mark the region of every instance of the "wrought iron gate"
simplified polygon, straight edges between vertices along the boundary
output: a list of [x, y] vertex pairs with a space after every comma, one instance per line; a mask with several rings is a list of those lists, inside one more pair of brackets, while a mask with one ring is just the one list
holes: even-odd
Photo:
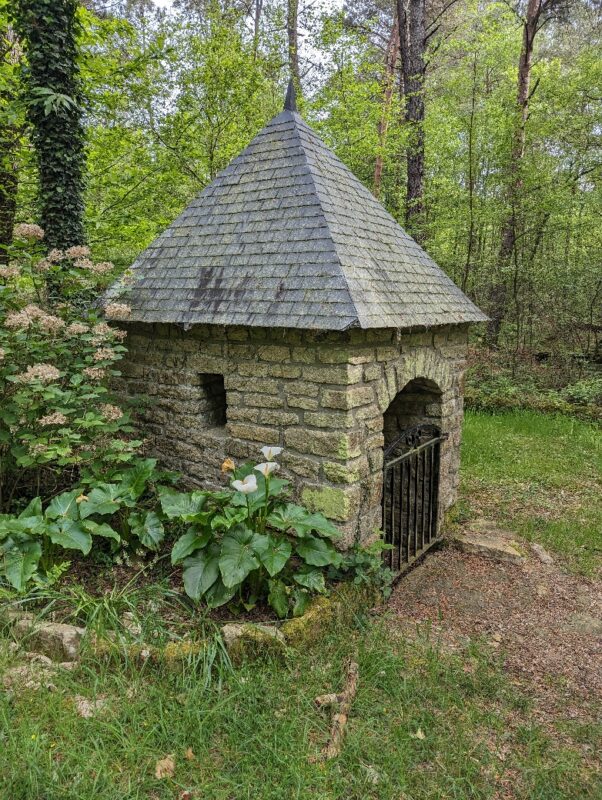
[[440, 446], [445, 437], [436, 426], [424, 424], [405, 431], [385, 450], [382, 511], [383, 515], [383, 529], [385, 542], [392, 545], [392, 549], [385, 551], [385, 562], [395, 572], [402, 572], [435, 542], [438, 534], [438, 503], [440, 460]]

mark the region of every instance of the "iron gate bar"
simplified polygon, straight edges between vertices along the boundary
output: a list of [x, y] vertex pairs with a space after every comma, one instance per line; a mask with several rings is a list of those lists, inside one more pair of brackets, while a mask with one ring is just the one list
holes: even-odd
[[[385, 450], [385, 462], [383, 468], [383, 525], [385, 541], [392, 546], [385, 557], [391, 569], [400, 573], [424, 553], [437, 540], [439, 475], [440, 463], [440, 444], [448, 437], [432, 425], [422, 425], [404, 432]], [[410, 448], [386, 462], [386, 456], [399, 451], [400, 446]], [[431, 437], [426, 441], [422, 441], [425, 437]]]

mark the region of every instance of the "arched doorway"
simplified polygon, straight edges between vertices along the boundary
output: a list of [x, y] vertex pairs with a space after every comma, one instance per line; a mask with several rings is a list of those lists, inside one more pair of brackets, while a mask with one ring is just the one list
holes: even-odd
[[439, 502], [440, 450], [444, 437], [441, 431], [441, 390], [432, 380], [417, 377], [408, 383], [395, 397], [385, 412], [383, 428], [384, 438], [383, 493], [382, 507], [384, 540], [393, 547], [386, 553], [388, 564], [393, 571], [402, 572], [426, 551], [435, 541], [438, 534]]

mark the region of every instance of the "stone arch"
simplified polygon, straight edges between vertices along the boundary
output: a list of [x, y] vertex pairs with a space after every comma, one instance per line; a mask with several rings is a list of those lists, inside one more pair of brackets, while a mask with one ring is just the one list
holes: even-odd
[[423, 349], [415, 352], [386, 369], [383, 384], [378, 396], [379, 410], [384, 414], [399, 393], [413, 380], [427, 381], [439, 388], [439, 395], [444, 395], [453, 390], [457, 377], [447, 361], [439, 356], [435, 350], [429, 349]]
[[441, 401], [442, 391], [438, 384], [430, 378], [416, 377], [407, 382], [405, 386], [397, 393], [383, 414], [383, 424], [384, 446], [385, 450], [395, 441], [403, 431], [421, 424], [429, 424], [441, 429]]

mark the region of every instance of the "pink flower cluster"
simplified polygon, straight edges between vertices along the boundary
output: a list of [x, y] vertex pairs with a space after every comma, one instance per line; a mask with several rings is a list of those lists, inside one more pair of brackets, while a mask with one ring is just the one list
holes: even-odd
[[0, 278], [7, 280], [18, 277], [20, 273], [18, 267], [10, 265], [8, 266], [0, 266]]
[[41, 426], [62, 425], [67, 424], [67, 417], [63, 413], [59, 412], [54, 412], [54, 413], [41, 417], [38, 421]]
[[96, 362], [113, 360], [115, 353], [111, 348], [107, 347], [100, 347], [93, 355], [93, 360]]
[[108, 404], [103, 404], [100, 408], [101, 413], [105, 420], [109, 422], [115, 421], [119, 419], [124, 415], [121, 409], [114, 405]]
[[60, 371], [52, 365], [48, 364], [36, 364], [27, 368], [27, 370], [16, 377], [17, 380], [22, 383], [38, 382], [43, 383], [50, 383], [59, 379], [60, 377]]
[[109, 319], [126, 319], [130, 317], [131, 313], [131, 307], [124, 303], [110, 303], [104, 308], [105, 316]]
[[13, 231], [14, 238], [28, 239], [27, 238], [42, 240], [44, 237], [44, 230], [39, 225], [26, 223], [21, 223], [16, 225]]
[[76, 259], [87, 258], [90, 254], [90, 247], [83, 245], [77, 245], [69, 248], [65, 251], [65, 256], [69, 258]]
[[105, 371], [103, 368], [95, 367], [87, 367], [82, 370], [84, 375], [92, 380], [102, 380], [105, 375]]
[[79, 322], [73, 322], [66, 328], [66, 333], [72, 336], [78, 336], [83, 334], [89, 332], [89, 328], [86, 324]]
[[17, 312], [12, 312], [8, 314], [5, 320], [5, 326], [10, 329], [25, 329], [36, 323], [45, 331], [49, 333], [56, 333], [65, 327], [65, 322], [58, 317], [47, 313], [37, 306], [33, 304], [29, 304]]

